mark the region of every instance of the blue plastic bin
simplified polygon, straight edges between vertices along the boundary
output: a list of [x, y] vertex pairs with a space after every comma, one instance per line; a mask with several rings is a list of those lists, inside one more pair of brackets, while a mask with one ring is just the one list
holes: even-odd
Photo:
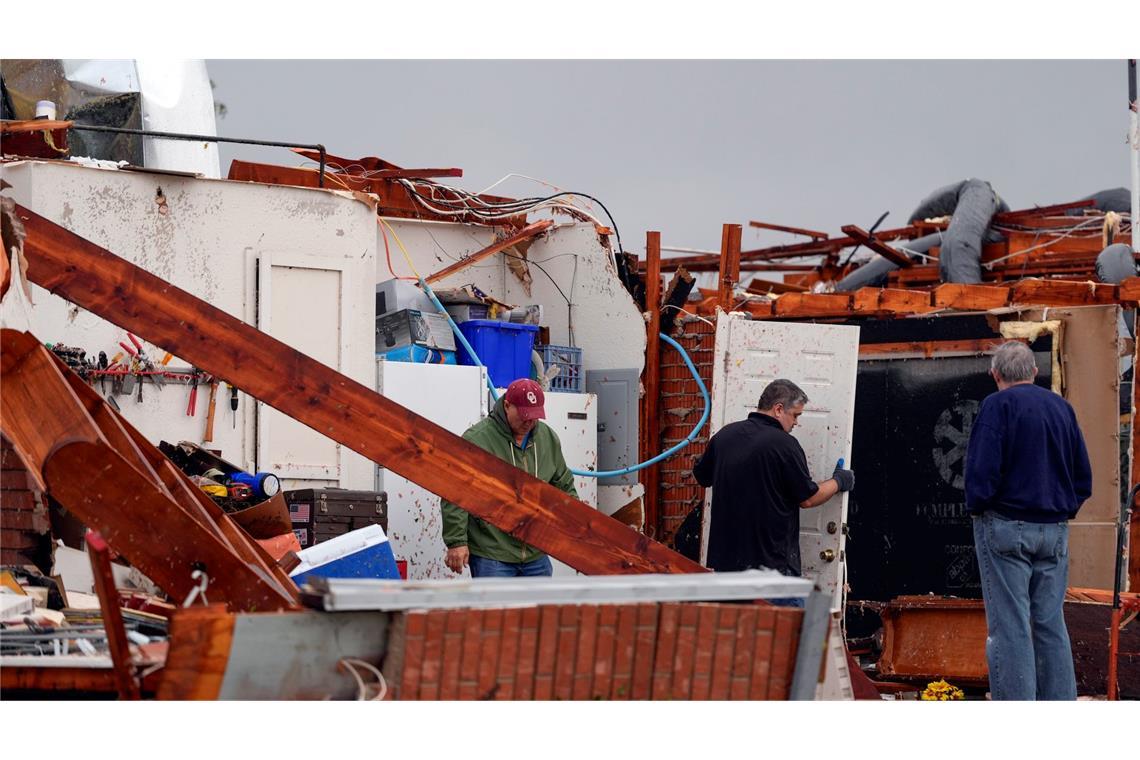
[[[491, 382], [497, 387], [504, 388], [517, 378], [530, 378], [532, 362], [531, 356], [538, 326], [505, 322], [494, 320], [469, 320], [458, 324], [459, 329], [487, 368]], [[461, 344], [457, 345], [458, 363], [462, 365], [475, 365], [475, 361]]]

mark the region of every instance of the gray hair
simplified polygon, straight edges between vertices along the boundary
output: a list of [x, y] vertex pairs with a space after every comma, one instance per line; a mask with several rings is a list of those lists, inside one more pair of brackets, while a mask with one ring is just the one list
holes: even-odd
[[993, 355], [991, 367], [1004, 381], [1012, 383], [1021, 382], [1033, 379], [1036, 368], [1036, 363], [1034, 355], [1030, 348], [1024, 343], [1019, 341], [1008, 341], [1000, 346]]
[[767, 385], [763, 391], [758, 403], [758, 409], [763, 410], [773, 409], [777, 404], [781, 404], [786, 408], [794, 407], [800, 404], [807, 404], [808, 398], [804, 391], [791, 381], [786, 379], [776, 379]]

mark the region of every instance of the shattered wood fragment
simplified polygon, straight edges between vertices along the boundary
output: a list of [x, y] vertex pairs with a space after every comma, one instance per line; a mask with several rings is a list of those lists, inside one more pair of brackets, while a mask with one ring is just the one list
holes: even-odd
[[[205, 302], [26, 209], [17, 208], [28, 229], [29, 278], [54, 293], [162, 347], [211, 374], [229, 378], [240, 389], [345, 446], [432, 491], [580, 571], [598, 574], [673, 572], [706, 572], [705, 568], [658, 544], [384, 397]], [[73, 443], [52, 456], [75, 448], [70, 458], [108, 460], [101, 447]], [[194, 522], [179, 508], [190, 528]]]
[[912, 259], [901, 252], [885, 244], [871, 234], [854, 225], [846, 225], [841, 228], [843, 232], [859, 243], [882, 256], [900, 267], [904, 268], [911, 267], [914, 263]]
[[672, 335], [676, 320], [680, 309], [684, 308], [688, 298], [695, 284], [695, 278], [683, 267], [678, 267], [666, 288], [661, 309], [661, 319], [660, 332], [667, 335]]
[[440, 271], [427, 276], [425, 280], [428, 284], [432, 284], [448, 277], [493, 255], [532, 238], [549, 229], [553, 224], [553, 220], [542, 220], [527, 226], [515, 234], [494, 243], [464, 258]]

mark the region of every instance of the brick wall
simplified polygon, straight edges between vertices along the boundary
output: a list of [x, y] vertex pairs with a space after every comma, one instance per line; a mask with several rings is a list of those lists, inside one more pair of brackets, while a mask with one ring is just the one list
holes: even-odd
[[45, 573], [50, 571], [50, 522], [45, 504], [39, 492], [33, 490], [31, 481], [22, 463], [6, 439], [0, 437], [0, 565], [35, 565]]
[[532, 700], [785, 699], [791, 686], [802, 610], [764, 605], [697, 603], [643, 603], [624, 605], [546, 605], [524, 608], [413, 611], [396, 615], [383, 668], [392, 698], [404, 700], [465, 699]]
[[[694, 440], [674, 456], [660, 464], [660, 490], [657, 495], [659, 522], [649, 534], [670, 545], [675, 533], [692, 509], [702, 503], [704, 491], [692, 476], [692, 467], [704, 452], [709, 438], [709, 428], [707, 423]], [[684, 439], [699, 420], [703, 409], [703, 399], [692, 375], [675, 349], [662, 343], [659, 415], [661, 435], [661, 450], [666, 450]], [[713, 362], [715, 343], [715, 327], [682, 313], [677, 320], [683, 329], [675, 337], [689, 355], [711, 394]]]

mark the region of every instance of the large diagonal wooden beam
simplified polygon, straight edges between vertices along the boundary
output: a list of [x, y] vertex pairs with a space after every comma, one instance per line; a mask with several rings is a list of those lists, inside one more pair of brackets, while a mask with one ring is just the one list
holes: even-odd
[[434, 283], [477, 263], [518, 243], [536, 236], [549, 228], [553, 225], [553, 220], [541, 220], [527, 226], [514, 235], [498, 241], [425, 278], [428, 284]]
[[502, 460], [249, 325], [25, 208], [16, 208], [27, 228], [28, 278], [44, 288], [173, 353], [214, 376], [225, 377], [242, 390], [335, 441], [384, 466], [582, 572], [591, 574], [701, 572], [704, 568]]

